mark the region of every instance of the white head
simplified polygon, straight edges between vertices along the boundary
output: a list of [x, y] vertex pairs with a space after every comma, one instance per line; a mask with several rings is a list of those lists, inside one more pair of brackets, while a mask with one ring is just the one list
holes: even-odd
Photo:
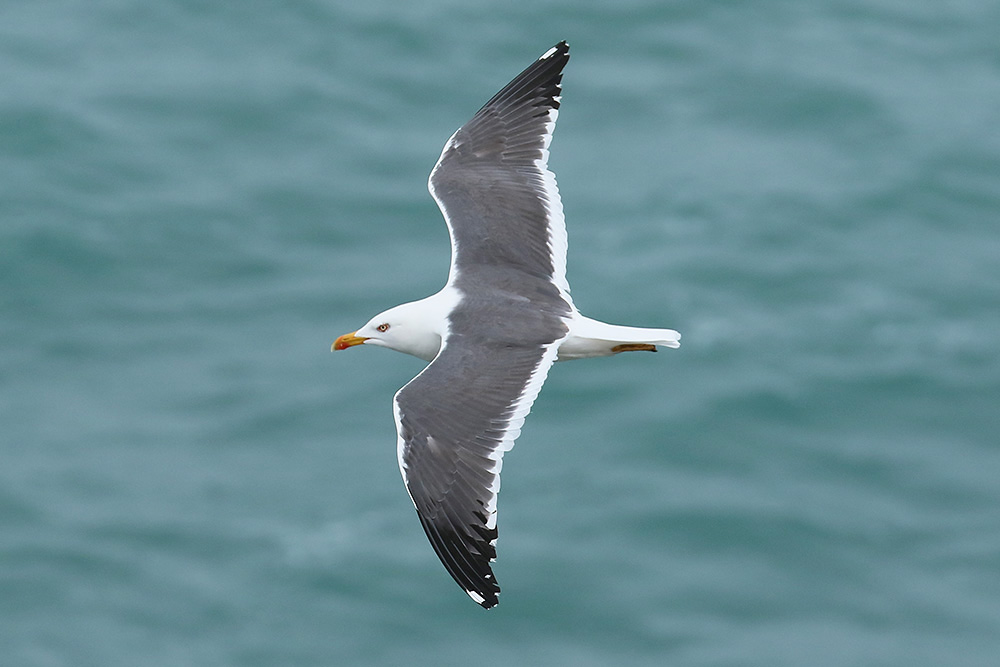
[[341, 336], [333, 343], [333, 349], [342, 350], [356, 345], [365, 344], [381, 346], [405, 353], [429, 361], [435, 357], [440, 349], [442, 338], [446, 330], [446, 319], [438, 313], [430, 299], [402, 304], [377, 315], [355, 332]]

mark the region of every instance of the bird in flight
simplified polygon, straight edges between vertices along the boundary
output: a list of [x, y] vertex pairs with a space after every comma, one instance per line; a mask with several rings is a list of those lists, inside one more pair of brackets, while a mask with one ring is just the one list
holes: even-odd
[[678, 331], [612, 325], [583, 316], [574, 305], [566, 277], [567, 232], [556, 180], [548, 165], [549, 147], [560, 104], [562, 72], [569, 59], [569, 45], [564, 40], [552, 47], [495, 95], [447, 141], [427, 184], [447, 223], [453, 252], [447, 283], [437, 294], [383, 311], [355, 332], [338, 337], [332, 347], [338, 351], [363, 344], [390, 348], [431, 362], [396, 394], [392, 405], [398, 434], [397, 453], [401, 475], [427, 537], [448, 572], [476, 603], [487, 609], [496, 606], [500, 589], [490, 566], [496, 556], [497, 502], [503, 453], [511, 449], [553, 362], [680, 346]]

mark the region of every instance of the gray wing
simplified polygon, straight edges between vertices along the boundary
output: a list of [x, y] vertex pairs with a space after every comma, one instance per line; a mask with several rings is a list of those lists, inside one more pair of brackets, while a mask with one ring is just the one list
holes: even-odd
[[[570, 56], [567, 42], [560, 42], [517, 76], [450, 138], [429, 177], [429, 189], [448, 223], [453, 249], [449, 282], [461, 287], [464, 279], [492, 268], [514, 269], [555, 284], [566, 302], [570, 302], [566, 273], [567, 237], [562, 207], [554, 174], [547, 168], [548, 150], [559, 109], [562, 71]], [[488, 277], [494, 283], [512, 273]]]
[[395, 395], [394, 406], [398, 435], [398, 456], [401, 473], [427, 536], [448, 572], [476, 602], [487, 609], [496, 605], [499, 588], [489, 563], [496, 558], [496, 506], [503, 453], [511, 448], [557, 354], [558, 344], [568, 331], [562, 318], [515, 301], [476, 302], [465, 299], [450, 316], [450, 333], [436, 359]]

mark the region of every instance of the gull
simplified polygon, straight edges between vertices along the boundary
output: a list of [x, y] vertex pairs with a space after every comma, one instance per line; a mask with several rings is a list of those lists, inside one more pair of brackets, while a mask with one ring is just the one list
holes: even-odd
[[447, 141], [429, 177], [428, 189], [442, 212], [449, 231], [452, 253], [447, 283], [437, 294], [385, 310], [356, 331], [337, 338], [332, 348], [340, 350], [364, 344], [389, 348], [431, 362], [394, 396], [393, 409], [397, 431], [397, 458], [403, 480], [427, 537], [448, 572], [476, 603], [487, 609], [496, 606], [500, 589], [490, 564], [496, 558], [497, 504], [503, 453], [511, 449], [553, 362], [680, 346], [678, 331], [613, 325], [583, 316], [574, 305], [566, 277], [567, 234], [562, 206], [554, 174], [548, 167], [549, 147], [560, 105], [562, 72], [569, 58], [569, 46], [564, 40], [552, 47], [495, 95]]

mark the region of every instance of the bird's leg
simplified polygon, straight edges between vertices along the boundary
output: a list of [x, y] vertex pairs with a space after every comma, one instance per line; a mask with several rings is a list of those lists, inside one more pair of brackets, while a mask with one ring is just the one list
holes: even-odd
[[622, 343], [611, 348], [613, 353], [617, 353], [631, 351], [647, 351], [656, 352], [657, 350], [656, 346], [648, 343]]

